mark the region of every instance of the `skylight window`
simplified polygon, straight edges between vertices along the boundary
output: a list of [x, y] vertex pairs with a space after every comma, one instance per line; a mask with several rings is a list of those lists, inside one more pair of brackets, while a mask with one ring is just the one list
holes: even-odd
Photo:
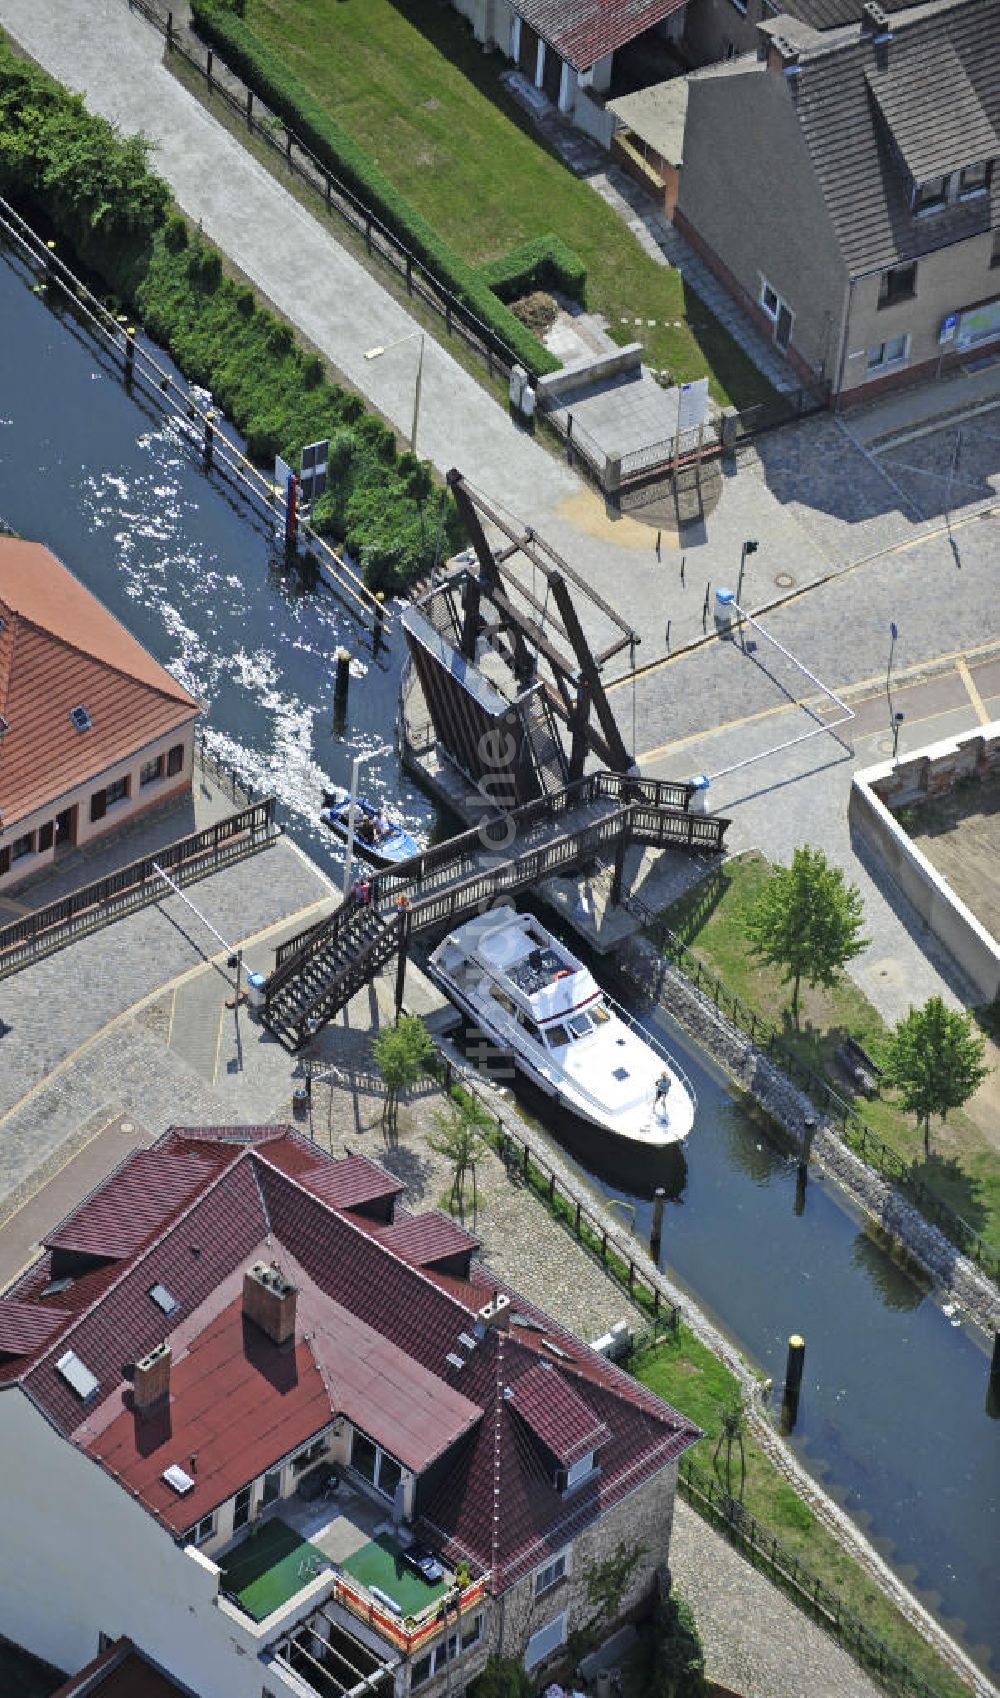
[[97, 1393], [99, 1381], [73, 1351], [67, 1351], [56, 1363], [56, 1370], [82, 1401], [87, 1402]]
[[43, 1288], [40, 1294], [42, 1299], [59, 1294], [68, 1289], [74, 1284], [74, 1276], [64, 1276], [49, 1281]]
[[156, 1283], [149, 1290], [149, 1296], [165, 1315], [173, 1314], [180, 1306], [179, 1300], [161, 1283]]
[[446, 1354], [446, 1361], [453, 1367], [457, 1369], [463, 1368], [466, 1360], [453, 1351]]
[[185, 1495], [194, 1488], [195, 1480], [178, 1465], [174, 1464], [168, 1467], [163, 1473], [162, 1478], [180, 1496]]
[[82, 705], [78, 705], [71, 710], [70, 719], [77, 731], [82, 733], [91, 727], [92, 721], [87, 709]]

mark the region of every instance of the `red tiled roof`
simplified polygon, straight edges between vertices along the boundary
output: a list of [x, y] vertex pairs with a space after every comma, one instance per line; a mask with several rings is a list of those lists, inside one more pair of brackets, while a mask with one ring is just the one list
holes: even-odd
[[[108, 1426], [89, 1421], [85, 1448], [176, 1533], [181, 1533], [280, 1458], [311, 1438], [331, 1422], [330, 1398], [308, 1342], [300, 1339], [293, 1350], [281, 1350], [256, 1326], [244, 1326], [240, 1295], [192, 1339], [186, 1350], [171, 1365], [169, 1409], [138, 1417], [131, 1409], [131, 1391], [126, 1385], [115, 1392]], [[161, 1477], [170, 1465], [178, 1464], [196, 1483], [181, 1496]]]
[[403, 1216], [378, 1234], [382, 1242], [415, 1266], [426, 1268], [454, 1257], [471, 1255], [480, 1248], [480, 1241], [440, 1211], [435, 1210], [419, 1216]]
[[43, 1307], [36, 1303], [9, 1299], [0, 1305], [0, 1354], [7, 1353], [18, 1356], [34, 1355], [71, 1316], [70, 1310], [56, 1307]]
[[688, 0], [515, 0], [514, 10], [577, 71], [589, 70], [598, 59], [623, 46], [683, 7]]
[[134, 1255], [146, 1240], [162, 1228], [179, 1209], [204, 1187], [205, 1181], [217, 1171], [217, 1164], [210, 1158], [154, 1149], [139, 1151], [91, 1194], [46, 1240], [47, 1248], [77, 1251], [103, 1259], [124, 1260]]
[[538, 1362], [525, 1373], [505, 1395], [509, 1404], [561, 1465], [567, 1468], [601, 1445], [610, 1435], [605, 1423], [549, 1362]]
[[50, 1698], [193, 1698], [189, 1688], [181, 1686], [149, 1662], [128, 1640], [123, 1638], [115, 1643], [57, 1689]]
[[400, 1195], [405, 1189], [404, 1184], [376, 1163], [361, 1155], [354, 1155], [337, 1162], [315, 1161], [311, 1167], [301, 1169], [296, 1175], [308, 1190], [334, 1208], [347, 1210], [356, 1209], [373, 1202]]
[[[392, 1179], [364, 1157], [333, 1164], [289, 1130], [193, 1136], [173, 1128], [151, 1153], [190, 1177], [192, 1161], [206, 1163], [195, 1192], [160, 1175], [170, 1205], [160, 1223], [145, 1218], [141, 1246], [123, 1261], [80, 1276], [59, 1301], [74, 1312], [31, 1358], [0, 1368], [0, 1380], [20, 1379], [48, 1419], [110, 1469], [176, 1532], [316, 1433], [339, 1411], [418, 1473], [447, 1450], [449, 1466], [426, 1478], [425, 1528], [450, 1556], [491, 1572], [491, 1590], [501, 1591], [687, 1448], [698, 1429], [512, 1291], [510, 1332], [479, 1325], [479, 1311], [499, 1284], [477, 1261], [465, 1279], [411, 1262], [417, 1246], [457, 1242], [444, 1216], [381, 1227], [316, 1194], [316, 1186], [353, 1199]], [[295, 1350], [276, 1351], [239, 1312], [243, 1270], [260, 1257], [275, 1260], [299, 1291]], [[139, 1436], [122, 1368], [167, 1337], [172, 1347], [171, 1400], [161, 1439], [152, 1423]], [[100, 1382], [97, 1399], [86, 1407], [55, 1369], [55, 1360], [70, 1347]], [[600, 1442], [599, 1469], [564, 1499], [556, 1488], [553, 1455], [565, 1466]], [[39, 1296], [51, 1262], [48, 1254], [1, 1300], [53, 1313]], [[193, 1452], [195, 1489], [179, 1499], [161, 1479], [172, 1461], [187, 1470]], [[167, 1317], [148, 1295], [161, 1282], [179, 1302]], [[78, 1215], [92, 1224], [106, 1219], [92, 1199]], [[120, 1201], [130, 1193], [117, 1174], [108, 1184]]]
[[[7, 827], [191, 720], [199, 711], [199, 704], [46, 548], [20, 539], [0, 538], [0, 714], [8, 725], [0, 736], [0, 805]], [[68, 716], [76, 706], [86, 707], [92, 722], [89, 729], [78, 733]]]

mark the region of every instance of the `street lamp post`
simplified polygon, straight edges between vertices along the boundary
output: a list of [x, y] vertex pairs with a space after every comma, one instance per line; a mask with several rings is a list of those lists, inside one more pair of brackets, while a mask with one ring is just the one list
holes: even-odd
[[895, 644], [898, 638], [898, 629], [895, 622], [890, 622], [890, 644], [887, 665], [886, 681], [885, 685], [890, 726], [890, 730], [893, 730], [895, 723], [891, 691], [891, 676]]
[[893, 765], [897, 763], [898, 744], [901, 726], [906, 717], [904, 711], [897, 711], [893, 714], [892, 727], [892, 755]]
[[347, 899], [350, 889], [350, 881], [355, 835], [355, 823], [357, 808], [358, 786], [358, 775], [361, 764], [389, 751], [388, 746], [383, 744], [370, 751], [360, 753], [352, 761], [351, 787], [349, 804], [347, 813], [348, 827], [343, 884], [343, 898]]
[[387, 345], [376, 345], [364, 353], [364, 358], [369, 361], [374, 361], [403, 343], [418, 337], [420, 343], [416, 375], [410, 444], [411, 452], [416, 453], [419, 413], [421, 394], [425, 341], [425, 332], [419, 329], [408, 333]]
[[759, 545], [758, 539], [746, 539], [742, 545], [736, 598], [738, 603], [742, 604], [742, 592], [744, 571], [747, 558], [757, 552]]

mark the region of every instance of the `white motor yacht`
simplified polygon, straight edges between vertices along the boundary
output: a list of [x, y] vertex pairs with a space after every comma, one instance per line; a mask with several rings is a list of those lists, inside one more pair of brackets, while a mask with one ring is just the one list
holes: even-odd
[[502, 907], [463, 923], [435, 948], [428, 961], [431, 974], [461, 1010], [545, 1092], [585, 1121], [652, 1149], [684, 1142], [692, 1128], [696, 1103], [693, 1088], [681, 1069], [599, 986], [588, 969], [532, 916]]

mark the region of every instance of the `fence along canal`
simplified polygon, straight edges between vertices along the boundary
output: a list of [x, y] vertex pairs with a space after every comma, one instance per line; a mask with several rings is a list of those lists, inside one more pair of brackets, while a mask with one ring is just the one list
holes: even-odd
[[[176, 430], [181, 441], [196, 445], [203, 467], [229, 484], [241, 498], [267, 510], [277, 525], [284, 525], [286, 494], [264, 475], [220, 429], [218, 415], [179, 383], [138, 336], [134, 327], [114, 315], [56, 254], [53, 243], [48, 243], [0, 196], [0, 234], [41, 279], [44, 287], [60, 292], [98, 342], [119, 363], [126, 388], [137, 389]], [[302, 519], [297, 526], [334, 591], [354, 615], [380, 633], [391, 624], [391, 617], [352, 566]]]

